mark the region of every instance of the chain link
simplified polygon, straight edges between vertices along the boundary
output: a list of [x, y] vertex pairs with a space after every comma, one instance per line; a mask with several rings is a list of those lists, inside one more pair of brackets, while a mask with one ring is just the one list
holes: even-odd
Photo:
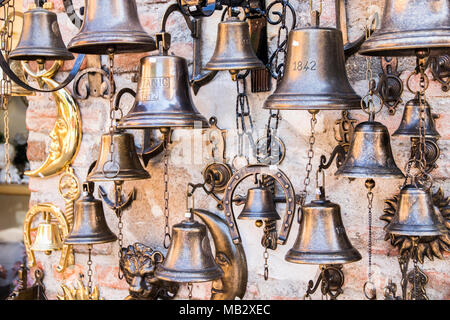
[[372, 247], [373, 243], [372, 234], [372, 217], [373, 199], [374, 195], [371, 188], [367, 194], [368, 204], [368, 281], [371, 282], [372, 280]]
[[265, 249], [263, 254], [264, 262], [264, 278], [267, 282], [269, 275], [268, 261], [269, 255], [268, 250], [268, 246], [265, 246]]
[[92, 269], [92, 261], [91, 257], [92, 253], [92, 244], [89, 244], [88, 247], [88, 263], [87, 261], [88, 269], [87, 273], [88, 277], [88, 297], [89, 301], [92, 297], [92, 293], [94, 291], [92, 290], [93, 286], [92, 277], [93, 272]]
[[192, 293], [193, 289], [193, 285], [190, 281], [187, 285], [188, 291], [188, 296], [189, 300], [191, 300], [193, 295]]
[[168, 187], [169, 183], [168, 162], [169, 156], [168, 147], [166, 144], [164, 152], [164, 207], [165, 225], [164, 230], [165, 234], [163, 244], [166, 249], [168, 249], [170, 245], [172, 240], [170, 232], [169, 219], [169, 192]]
[[304, 188], [300, 195], [300, 200], [301, 198], [299, 210], [301, 209], [301, 208], [305, 203], [307, 195], [308, 190], [307, 190], [311, 180], [310, 176], [313, 168], [312, 164], [312, 160], [314, 156], [315, 133], [315, 127], [317, 123], [316, 113], [313, 113], [310, 121], [311, 131], [309, 139], [309, 147], [307, 156], [308, 158], [308, 162], [306, 166], [306, 175], [303, 182], [304, 184]]
[[[241, 157], [243, 156], [243, 136], [246, 135], [248, 139], [253, 154], [256, 155], [256, 146], [255, 141], [253, 137], [254, 131], [254, 127], [247, 92], [246, 78], [249, 74], [247, 73], [243, 75], [238, 75], [236, 83], [237, 92], [236, 105], [236, 126], [238, 137], [238, 156]], [[240, 82], [242, 85], [241, 87]]]

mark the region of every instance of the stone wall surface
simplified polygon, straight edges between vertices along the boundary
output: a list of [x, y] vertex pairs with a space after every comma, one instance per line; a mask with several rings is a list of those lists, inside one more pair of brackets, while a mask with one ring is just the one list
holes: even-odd
[[[248, 287], [244, 299], [302, 299], [309, 280], [318, 277], [318, 265], [299, 265], [286, 262], [283, 258], [295, 241], [299, 224], [295, 220], [287, 244], [269, 252], [270, 278], [265, 282], [263, 275], [263, 249], [260, 244], [262, 229], [256, 228], [252, 222], [238, 221], [249, 269]], [[362, 260], [344, 267], [346, 281], [341, 299], [364, 299], [362, 288], [367, 276], [368, 219], [366, 193], [363, 179], [351, 180], [334, 176], [336, 168], [334, 163], [327, 174], [327, 194], [330, 200], [340, 205], [347, 234], [362, 256]], [[162, 244], [164, 233], [164, 188], [162, 155], [150, 160], [147, 169], [152, 176], [149, 180], [124, 183], [125, 192], [135, 187], [138, 195], [131, 208], [124, 213], [124, 244], [142, 243], [166, 253]], [[185, 210], [185, 190], [188, 182], [202, 182], [201, 172], [206, 163], [204, 146], [191, 144], [194, 135], [200, 136], [201, 130], [179, 130], [174, 131], [173, 142], [170, 146], [169, 176], [170, 206], [170, 225], [177, 223], [183, 219]], [[374, 194], [374, 226], [373, 261], [374, 279], [381, 299], [384, 287], [391, 278], [398, 284], [400, 279], [400, 271], [397, 260], [397, 250], [384, 240], [384, 222], [379, 219], [385, 206], [384, 201], [397, 193], [403, 181], [377, 179]], [[232, 158], [236, 153], [235, 110], [236, 86], [227, 72], [220, 72], [212, 82], [201, 89], [193, 99], [198, 110], [206, 117], [217, 116], [220, 128], [228, 129], [227, 157]], [[310, 128], [310, 113], [301, 111], [282, 112], [279, 133], [287, 147], [286, 158], [279, 168], [289, 176], [297, 192], [303, 189]], [[96, 160], [100, 147], [100, 138], [109, 128], [109, 104], [107, 99], [92, 98], [78, 101], [83, 121], [83, 137], [80, 151], [73, 164], [77, 176], [83, 181], [91, 163]], [[54, 102], [51, 94], [40, 93], [28, 98], [27, 127], [30, 133], [28, 154], [33, 170], [45, 159], [49, 142], [48, 134], [53, 126], [56, 114]], [[433, 173], [434, 188], [442, 187], [448, 197], [450, 190], [448, 180], [450, 165], [448, 150], [450, 146], [450, 128], [448, 124], [450, 95], [442, 91], [439, 83], [432, 81], [426, 95], [434, 113], [441, 114], [436, 124], [441, 135], [439, 142], [441, 152], [438, 167]], [[128, 294], [127, 281], [118, 279], [118, 242], [110, 244], [95, 246], [93, 255], [94, 283], [99, 286], [101, 296], [108, 300], [125, 298]], [[75, 257], [76, 263], [61, 274], [55, 270], [60, 255], [36, 254], [38, 265], [45, 270], [45, 282], [48, 298], [55, 298], [62, 284], [73, 284], [80, 272], [87, 273], [87, 250], [78, 249]], [[426, 289], [430, 299], [450, 299], [449, 256], [446, 252], [443, 260], [425, 261], [424, 269], [431, 279]], [[328, 111], [318, 113], [313, 164], [316, 169], [321, 155], [329, 155], [336, 144], [333, 128], [335, 121], [340, 118], [340, 112]], [[384, 0], [346, 0], [350, 42], [362, 34], [367, 14], [366, 9], [372, 5], [381, 11]], [[29, 187], [32, 192], [30, 206], [42, 202], [51, 202], [64, 209], [64, 203], [57, 191], [59, 177], [44, 178], [31, 178]], [[172, 35], [171, 53], [185, 57], [192, 65], [192, 44], [189, 31], [178, 14], [169, 19], [168, 30]], [[151, 1], [137, 0], [138, 10], [141, 23], [149, 34], [158, 33], [162, 15], [170, 3], [164, 0]], [[138, 69], [139, 59], [146, 54], [118, 55], [115, 60], [117, 90], [126, 87], [136, 88], [136, 83], [132, 81]], [[350, 82], [358, 94], [365, 95], [367, 91], [365, 76], [366, 57], [356, 54], [347, 61], [347, 69]], [[220, 13], [216, 12], [213, 16], [203, 20], [202, 51], [204, 65], [214, 51]], [[263, 135], [269, 112], [261, 108], [269, 93], [248, 93], [257, 137]], [[68, 42], [78, 32], [65, 13], [61, 0], [53, 0], [64, 41]], [[410, 139], [392, 137], [391, 142], [396, 162], [403, 169], [409, 155]], [[400, 122], [403, 103], [395, 115], [389, 115], [385, 107], [376, 119], [383, 122], [392, 134]], [[297, 27], [305, 26], [309, 21], [309, 1], [292, 1], [298, 16]], [[325, 26], [335, 26], [334, 1], [325, 0], [320, 23]], [[217, 212], [215, 201], [200, 193], [196, 197], [196, 207]], [[193, 293], [195, 298], [209, 299], [211, 283], [194, 284]], [[401, 57], [399, 66], [404, 82], [415, 65], [415, 59]], [[117, 220], [113, 212], [105, 206], [105, 215], [110, 228], [117, 234]], [[268, 33], [271, 51], [275, 46], [278, 26], [269, 26]], [[368, 117], [360, 110], [349, 112], [352, 118], [363, 121]], [[381, 72], [379, 58], [372, 58], [374, 76]], [[55, 79], [63, 79], [72, 65], [68, 62]], [[122, 105], [125, 115], [133, 103], [127, 97]], [[177, 298], [186, 299], [188, 292], [186, 286], [182, 286]], [[309, 188], [308, 202], [314, 198], [314, 177]], [[414, 96], [405, 90], [403, 101], [407, 101]], [[98, 183], [112, 192], [112, 183]], [[75, 7], [80, 7], [85, 1], [73, 0]], [[24, 2], [25, 9], [33, 1]], [[102, 57], [103, 64], [107, 64], [106, 57]]]

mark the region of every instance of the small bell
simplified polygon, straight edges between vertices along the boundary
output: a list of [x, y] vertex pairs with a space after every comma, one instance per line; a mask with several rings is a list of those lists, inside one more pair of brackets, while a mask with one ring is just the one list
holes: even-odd
[[150, 174], [144, 169], [139, 159], [134, 142], [133, 135], [117, 129], [113, 134], [112, 137], [114, 147], [113, 149], [113, 153], [110, 153], [111, 149], [111, 137], [110, 133], [102, 135], [101, 144], [101, 150], [95, 166], [87, 178], [88, 181], [124, 181], [144, 179], [150, 178]]
[[206, 226], [194, 220], [191, 215], [191, 218], [173, 226], [172, 231], [172, 241], [165, 259], [163, 263], [158, 265], [155, 271], [155, 276], [161, 280], [186, 283], [193, 282], [203, 282], [215, 280], [223, 277], [224, 273], [216, 262], [211, 250], [209, 239], [207, 233]]
[[72, 230], [63, 243], [73, 245], [98, 244], [116, 241], [117, 237], [108, 227], [104, 214], [102, 202], [93, 196], [94, 188], [94, 182], [87, 182], [83, 184], [83, 196], [80, 200], [76, 201], [75, 207], [74, 224]]
[[424, 123], [425, 131], [425, 138], [439, 138], [440, 136], [436, 129], [434, 119], [431, 113], [431, 108], [427, 101], [422, 99], [421, 103], [419, 100], [419, 93], [417, 93], [415, 98], [406, 103], [401, 122], [399, 128], [394, 132], [393, 136], [401, 136], [416, 137], [420, 137], [420, 103], [425, 107], [425, 119]]
[[245, 204], [243, 210], [237, 219], [267, 220], [280, 220], [281, 218], [277, 212], [275, 206], [274, 200], [271, 191], [266, 188], [259, 187], [249, 189], [247, 195]]
[[44, 223], [39, 223], [35, 241], [31, 247], [31, 250], [36, 251], [43, 251], [47, 254], [51, 254], [51, 251], [61, 250], [63, 246], [62, 240], [61, 239], [61, 235], [57, 224], [48, 222]]
[[219, 23], [215, 50], [213, 55], [209, 62], [205, 65], [204, 69], [208, 70], [223, 71], [227, 70], [231, 73], [233, 80], [237, 80], [237, 74], [242, 70], [257, 69], [264, 68], [264, 65], [256, 55], [252, 46], [249, 29], [249, 25], [247, 21], [242, 21], [238, 18], [229, 16], [226, 20]]
[[386, 231], [394, 235], [415, 236], [438, 236], [447, 233], [447, 230], [443, 223], [443, 219], [439, 211], [434, 206], [430, 193], [422, 188], [411, 184], [409, 185], [405, 185], [400, 192], [398, 204], [396, 212], [392, 220], [385, 228]]

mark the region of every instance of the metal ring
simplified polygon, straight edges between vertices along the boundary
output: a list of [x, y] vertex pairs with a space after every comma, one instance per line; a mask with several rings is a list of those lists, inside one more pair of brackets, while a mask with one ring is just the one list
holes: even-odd
[[[118, 176], [118, 175], [120, 171], [120, 167], [118, 163], [114, 160], [109, 160], [104, 163], [102, 168], [102, 172], [105, 178], [112, 179]], [[109, 175], [105, 173], [105, 168], [108, 163], [116, 164], [117, 170], [114, 175], [110, 176]], [[111, 167], [114, 168], [114, 167], [115, 166]]]
[[[419, 91], [415, 91], [411, 90], [411, 88], [409, 84], [410, 80], [411, 79], [413, 75], [419, 75], [418, 73], [412, 72], [408, 77], [406, 82], [407, 88], [411, 93], [415, 94], [417, 92], [421, 92]], [[425, 80], [425, 84], [424, 91], [428, 89], [429, 85], [429, 79], [426, 73], [423, 74]]]
[[[368, 93], [363, 97], [362, 98], [360, 102], [361, 108], [365, 113], [369, 114], [369, 115], [373, 113], [376, 114], [380, 112], [382, 110], [383, 106], [383, 98], [377, 93], [372, 94]], [[376, 104], [374, 102], [373, 97], [377, 97], [379, 102], [379, 104], [378, 109], [375, 109], [376, 108]], [[370, 109], [370, 104], [374, 105], [374, 110], [376, 111], [371, 112]], [[370, 97], [371, 99], [368, 98]], [[367, 99], [367, 104], [366, 102]]]
[[[363, 291], [366, 298], [370, 300], [375, 300], [376, 298], [376, 287], [374, 283], [370, 281], [366, 281], [363, 287]], [[367, 285], [369, 285], [369, 284], [373, 286], [371, 289], [371, 293], [370, 296], [368, 295], [367, 290]]]
[[[233, 159], [232, 161], [232, 165], [233, 169], [237, 171], [243, 168], [248, 165], [249, 165], [249, 160], [248, 158], [244, 156], [240, 156], [236, 155]], [[237, 161], [242, 160], [240, 159], [245, 159], [246, 164], [242, 166], [239, 167], [236, 165]]]

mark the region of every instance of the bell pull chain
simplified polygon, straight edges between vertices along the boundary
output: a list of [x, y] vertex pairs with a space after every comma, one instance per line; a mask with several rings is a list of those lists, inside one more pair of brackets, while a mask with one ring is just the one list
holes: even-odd
[[92, 274], [93, 274], [92, 267], [92, 261], [91, 257], [92, 253], [92, 248], [93, 248], [92, 244], [89, 244], [88, 247], [88, 263], [87, 261], [88, 269], [88, 273], [87, 271], [88, 279], [88, 299], [90, 300], [92, 299], [92, 295], [91, 297], [93, 291]]

